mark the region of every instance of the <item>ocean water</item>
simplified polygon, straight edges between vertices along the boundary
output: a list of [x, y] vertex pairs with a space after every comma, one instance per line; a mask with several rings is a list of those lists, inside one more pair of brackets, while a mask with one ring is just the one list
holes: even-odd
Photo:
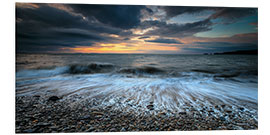
[[140, 54], [16, 54], [16, 96], [29, 96], [38, 95], [47, 96], [56, 95], [70, 100], [75, 95], [79, 98], [70, 103], [71, 106], [86, 100], [93, 100], [97, 99], [103, 102], [97, 106], [112, 106], [116, 109], [138, 112], [150, 111], [148, 107], [149, 103], [153, 104], [153, 110], [188, 111], [186, 106], [192, 106], [196, 109], [208, 108], [212, 108], [217, 105], [229, 104], [233, 108], [237, 108], [241, 107], [252, 112], [257, 112], [258, 96], [258, 56], [254, 55], [170, 55]]

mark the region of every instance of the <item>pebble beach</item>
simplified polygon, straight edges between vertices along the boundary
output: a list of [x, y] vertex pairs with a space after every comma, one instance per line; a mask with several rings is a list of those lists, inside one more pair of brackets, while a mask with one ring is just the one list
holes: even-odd
[[164, 110], [162, 111], [156, 111], [152, 109], [150, 104], [149, 110], [139, 114], [132, 112], [128, 112], [117, 110], [115, 110], [113, 106], [107, 106], [103, 108], [96, 107], [99, 103], [99, 101], [86, 101], [71, 107], [68, 100], [55, 97], [44, 97], [37, 95], [34, 96], [24, 96], [16, 97], [16, 133], [50, 133], [73, 132], [108, 132], [153, 131], [179, 131], [214, 130], [256, 130], [258, 127], [258, 121], [252, 117], [257, 115], [245, 110], [244, 108], [240, 108], [232, 110], [230, 106], [220, 105], [214, 106], [218, 110], [223, 110], [223, 115], [216, 114], [211, 108], [206, 108], [201, 110], [197, 110], [191, 106], [190, 107], [188, 112], [173, 112]]

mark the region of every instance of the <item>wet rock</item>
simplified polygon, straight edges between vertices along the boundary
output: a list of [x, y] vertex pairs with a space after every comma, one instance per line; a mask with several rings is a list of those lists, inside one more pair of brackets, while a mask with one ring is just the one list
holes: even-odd
[[66, 131], [70, 129], [70, 127], [66, 126], [68, 127], [63, 128], [63, 131]]
[[93, 127], [91, 127], [87, 129], [86, 132], [91, 132], [95, 130], [95, 128]]
[[115, 132], [118, 131], [114, 128], [111, 128], [110, 131], [111, 132]]
[[100, 115], [95, 115], [96, 118], [102, 118], [104, 116]]
[[44, 127], [52, 125], [49, 123], [41, 122], [35, 125], [37, 127]]
[[71, 125], [70, 128], [71, 129], [75, 129], [77, 127], [75, 125]]
[[214, 113], [214, 111], [212, 110], [207, 111], [210, 113]]
[[186, 115], [188, 113], [184, 112], [179, 112], [180, 115]]
[[86, 115], [81, 117], [78, 119], [81, 120], [91, 119], [91, 116], [90, 115]]
[[99, 112], [96, 111], [92, 112], [92, 114], [97, 115], [104, 115], [104, 113], [103, 112]]
[[231, 110], [227, 110], [224, 112], [231, 113], [233, 112]]
[[59, 128], [58, 126], [50, 126], [49, 128], [53, 130], [55, 130]]
[[27, 129], [22, 131], [25, 133], [35, 133], [37, 129]]
[[221, 126], [217, 128], [220, 130], [227, 130], [227, 127], [225, 126]]
[[147, 108], [150, 110], [154, 110], [154, 105], [150, 104], [151, 105], [147, 105]]
[[237, 108], [241, 111], [244, 111], [244, 108], [242, 107]]
[[64, 122], [62, 121], [66, 121], [66, 119], [60, 119], [59, 121]]
[[164, 112], [162, 112], [157, 115], [159, 116], [165, 116], [167, 114]]
[[60, 98], [56, 96], [52, 96], [47, 100], [50, 101], [56, 101], [60, 99]]
[[222, 121], [226, 121], [226, 119], [227, 118], [223, 117], [218, 118]]
[[245, 130], [243, 128], [239, 126], [233, 125], [232, 129], [233, 128], [235, 130]]

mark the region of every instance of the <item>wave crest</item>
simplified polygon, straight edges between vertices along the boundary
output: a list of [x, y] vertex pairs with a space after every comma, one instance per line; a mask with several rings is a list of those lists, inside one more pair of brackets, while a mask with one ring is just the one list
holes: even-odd
[[90, 63], [92, 64], [84, 65], [78, 65], [80, 64], [70, 65], [69, 68], [68, 73], [73, 74], [83, 74], [100, 73], [104, 73], [109, 72], [113, 70], [115, 66], [113, 64], [107, 63]]
[[120, 73], [124, 73], [137, 75], [148, 74], [160, 74], [165, 73], [165, 71], [158, 68], [146, 66], [146, 67], [130, 68], [122, 68], [116, 72]]

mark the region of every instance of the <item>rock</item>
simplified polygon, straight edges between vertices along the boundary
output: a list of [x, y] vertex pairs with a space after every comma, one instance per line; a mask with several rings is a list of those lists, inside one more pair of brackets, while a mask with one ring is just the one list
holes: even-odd
[[86, 128], [84, 126], [80, 128], [82, 129], [80, 130], [85, 131]]
[[22, 131], [25, 133], [35, 133], [36, 131], [36, 129], [27, 129]]
[[81, 120], [91, 119], [91, 116], [90, 115], [86, 115], [81, 117], [78, 119]]
[[104, 115], [104, 113], [103, 112], [99, 112], [96, 111], [92, 112], [92, 114], [97, 115]]
[[207, 111], [210, 113], [211, 113], [215, 112], [212, 110]]
[[122, 129], [119, 131], [123, 132], [126, 131], [126, 130], [123, 126]]
[[233, 112], [231, 110], [227, 110], [224, 112], [231, 113]]
[[218, 118], [222, 121], [226, 121], [226, 119], [227, 118], [223, 117]]
[[52, 96], [47, 100], [50, 101], [56, 101], [60, 99], [60, 98], [56, 96]]
[[66, 119], [60, 119], [59, 121], [64, 122], [62, 121], [66, 121]]
[[111, 128], [110, 131], [111, 132], [116, 132], [116, 129], [115, 128]]
[[41, 122], [37, 124], [34, 126], [41, 127], [50, 126], [52, 124], [48, 123]]
[[226, 105], [221, 105], [222, 108], [225, 108]]
[[68, 126], [64, 128], [63, 131], [69, 130], [71, 128]]
[[154, 105], [150, 104], [151, 105], [147, 105], [147, 108], [150, 110], [154, 110]]
[[165, 116], [167, 114], [165, 112], [161, 112], [157, 115], [160, 116]]
[[179, 112], [180, 115], [186, 115], [186, 112]]
[[58, 126], [51, 126], [48, 128], [55, 130], [59, 128]]
[[103, 115], [95, 115], [96, 118], [102, 118]]
[[242, 111], [244, 111], [244, 108], [242, 107], [237, 108]]
[[233, 125], [235, 126], [231, 127], [235, 130], [244, 130], [242, 127], [238, 126]]
[[221, 130], [227, 130], [227, 127], [225, 126], [219, 126], [218, 129]]
[[246, 123], [237, 123], [237, 125], [242, 126], [248, 126], [248, 124]]
[[110, 109], [114, 106], [107, 106], [107, 109]]
[[70, 128], [71, 129], [76, 129], [76, 126], [75, 125], [71, 125]]

